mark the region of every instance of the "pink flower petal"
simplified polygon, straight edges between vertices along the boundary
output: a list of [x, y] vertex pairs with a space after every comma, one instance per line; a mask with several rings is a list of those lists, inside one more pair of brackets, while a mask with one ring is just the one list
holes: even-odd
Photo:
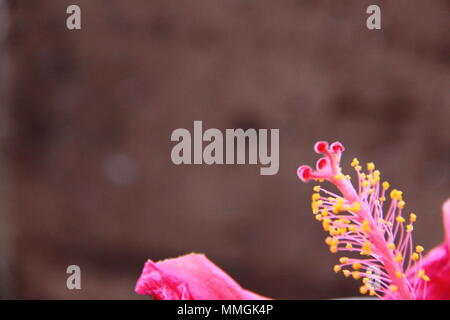
[[[433, 249], [426, 255], [422, 261], [422, 267], [430, 278], [430, 280], [425, 287], [415, 292], [417, 299], [442, 300], [450, 300], [450, 198], [443, 204], [443, 221], [446, 239], [444, 243]], [[417, 272], [419, 268], [414, 268], [409, 272], [408, 277]]]
[[243, 288], [221, 269], [201, 254], [189, 254], [177, 258], [165, 260], [155, 263], [151, 260], [146, 261], [142, 274], [137, 283], [135, 291], [139, 294], [148, 295], [158, 300], [258, 300], [267, 299]]

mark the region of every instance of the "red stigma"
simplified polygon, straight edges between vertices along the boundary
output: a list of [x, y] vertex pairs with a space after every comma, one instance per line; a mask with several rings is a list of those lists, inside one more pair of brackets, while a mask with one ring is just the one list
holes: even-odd
[[335, 153], [342, 153], [345, 149], [343, 145], [339, 142], [335, 141], [337, 142], [332, 143], [330, 147], [331, 150]]
[[328, 143], [325, 141], [319, 141], [315, 144], [314, 149], [316, 153], [325, 153], [328, 149]]
[[305, 165], [298, 168], [297, 173], [298, 177], [304, 182], [306, 182], [310, 180], [311, 179], [311, 175], [312, 171], [311, 167]]
[[328, 166], [329, 165], [329, 161], [328, 158], [319, 158], [321, 159], [317, 160], [316, 165], [317, 170], [321, 170]]

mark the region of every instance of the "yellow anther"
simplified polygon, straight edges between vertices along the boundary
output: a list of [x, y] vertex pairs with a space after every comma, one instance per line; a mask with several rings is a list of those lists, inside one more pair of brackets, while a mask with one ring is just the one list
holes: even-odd
[[341, 257], [339, 260], [339, 262], [343, 264], [347, 264], [348, 262], [348, 257]]
[[352, 266], [353, 268], [353, 269], [357, 270], [361, 269], [362, 266], [361, 263], [357, 262], [355, 264], [354, 262]]
[[400, 279], [403, 278], [404, 275], [403, 274], [401, 271], [396, 271], [396, 277]]
[[403, 257], [401, 253], [397, 253], [397, 254], [394, 259], [396, 262], [401, 262], [403, 261]]
[[363, 284], [368, 284], [369, 282], [369, 278], [366, 277], [362, 279]]
[[420, 278], [423, 278], [421, 277], [425, 276], [425, 272], [424, 269], [420, 269], [418, 272], [417, 276]]
[[357, 231], [357, 229], [354, 225], [350, 225], [348, 228], [349, 231], [353, 232]]
[[312, 200], [315, 201], [319, 200], [321, 196], [319, 193], [314, 193], [312, 196]]
[[371, 163], [367, 163], [367, 170], [371, 171], [375, 169], [375, 166], [373, 162], [369, 162]]
[[351, 166], [353, 167], [357, 167], [355, 166], [359, 165], [359, 162], [357, 158], [353, 158], [352, 163], [351, 161]]
[[317, 221], [322, 221], [323, 217], [322, 219], [322, 215], [318, 214], [315, 216], [315, 217]]
[[313, 187], [313, 191], [316, 192], [320, 192], [321, 188], [319, 185], [317, 185]]
[[362, 248], [362, 252], [359, 254], [364, 255], [370, 255], [372, 252], [371, 247], [371, 243], [368, 241], [367, 241], [363, 244]]
[[399, 201], [398, 203], [398, 207], [399, 209], [403, 209], [406, 203], [404, 202], [406, 201], [401, 200], [403, 201]]
[[365, 180], [362, 182], [362, 187], [365, 188], [367, 188], [369, 185], [370, 184], [369, 181]]
[[405, 221], [405, 219], [401, 216], [397, 216], [396, 219], [397, 222], [400, 223], [404, 223]]
[[356, 166], [355, 167], [356, 172], [357, 171], [361, 171], [362, 167], [358, 165]]
[[333, 268], [334, 272], [337, 273], [341, 270], [341, 267], [339, 265], [335, 265]]
[[315, 215], [319, 213], [319, 209], [317, 208], [313, 208], [312, 211], [313, 214]]
[[366, 294], [368, 293], [368, 289], [367, 286], [363, 285], [364, 286], [361, 286], [359, 290], [361, 294], [365, 295]]
[[337, 253], [338, 249], [337, 246], [331, 246], [330, 248], [330, 252], [333, 253]]
[[323, 203], [323, 201], [321, 200], [316, 200], [318, 201], [314, 201], [311, 203], [312, 209], [318, 209]]
[[417, 221], [417, 217], [416, 214], [412, 213], [410, 215], [410, 221], [412, 222], [416, 222]]
[[397, 200], [401, 201], [402, 199], [402, 191], [396, 190], [398, 189], [393, 189], [390, 194], [391, 198], [391, 199], [396, 200]]
[[347, 243], [346, 245], [346, 249], [352, 249], [353, 248], [351, 243]]
[[330, 237], [326, 237], [325, 242], [327, 245], [331, 245], [332, 243], [332, 238]]
[[379, 198], [380, 202], [382, 202], [386, 201], [386, 198], [385, 197], [381, 197]]
[[389, 189], [390, 185], [389, 182], [385, 181], [382, 183], [383, 190], [384, 189], [385, 190]]
[[351, 274], [352, 273], [348, 270], [344, 270], [342, 271], [345, 277], [349, 277]]
[[390, 243], [389, 242], [388, 247], [390, 250], [394, 250], [396, 247], [394, 243]]
[[351, 180], [351, 176], [349, 175], [345, 175], [345, 177], [347, 180]]
[[424, 281], [429, 282], [430, 280], [430, 278], [426, 275], [425, 274], [422, 278]]
[[355, 212], [355, 213], [360, 211], [361, 209], [360, 203], [356, 201], [357, 202], [353, 202], [352, 207], [349, 209], [354, 212]]
[[414, 229], [412, 224], [408, 224], [406, 227], [406, 232], [410, 233], [410, 232], [414, 231], [412, 230]]
[[415, 252], [414, 252], [411, 257], [412, 262], [413, 261], [417, 261], [419, 258], [419, 254]]
[[362, 229], [366, 231], [367, 232], [371, 231], [370, 230], [370, 224], [368, 220], [364, 220], [362, 225]]
[[417, 245], [416, 248], [416, 252], [421, 253], [424, 251], [424, 247], [419, 245]]
[[356, 280], [360, 279], [361, 277], [360, 273], [356, 271], [352, 272], [352, 277]]
[[373, 290], [370, 290], [369, 293], [370, 296], [375, 296], [376, 294], [377, 293]]
[[395, 285], [391, 285], [390, 288], [391, 291], [394, 292], [398, 291], [398, 287]]
[[340, 173], [334, 176], [335, 181], [336, 180], [340, 180], [345, 177], [344, 176], [342, 173], [341, 173]]
[[342, 198], [338, 198], [340, 199], [337, 199], [336, 203], [333, 207], [332, 211], [336, 214], [339, 213], [339, 212], [344, 210], [344, 200]]

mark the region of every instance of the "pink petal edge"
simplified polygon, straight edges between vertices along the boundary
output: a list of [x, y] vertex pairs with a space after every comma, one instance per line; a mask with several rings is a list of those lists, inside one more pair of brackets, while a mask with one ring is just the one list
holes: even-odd
[[[450, 198], [443, 205], [442, 209], [443, 213], [443, 221], [445, 236], [445, 242], [430, 251], [424, 258], [422, 262], [423, 263], [422, 267], [429, 276], [430, 280], [425, 289], [415, 293], [418, 299], [439, 300], [450, 300]], [[414, 268], [409, 272], [408, 277], [417, 272], [419, 268]]]
[[151, 259], [147, 261], [144, 267], [141, 275], [137, 282], [135, 290], [138, 294], [147, 295], [152, 297], [157, 300], [260, 300], [269, 299], [244, 289], [234, 280], [221, 269], [202, 254], [189, 254], [179, 257], [160, 261], [155, 263]]

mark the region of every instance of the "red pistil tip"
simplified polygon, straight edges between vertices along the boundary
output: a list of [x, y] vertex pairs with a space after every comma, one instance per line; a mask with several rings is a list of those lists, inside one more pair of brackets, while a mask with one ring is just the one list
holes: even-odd
[[321, 170], [328, 166], [329, 165], [329, 161], [328, 158], [321, 158], [316, 162], [316, 166], [317, 170]]
[[306, 182], [310, 180], [311, 178], [312, 168], [306, 165], [305, 165], [298, 167], [297, 173], [298, 177], [304, 182]]
[[325, 153], [328, 149], [328, 142], [324, 141], [317, 141], [314, 147], [315, 152], [318, 153]]
[[339, 142], [337, 141], [333, 143], [332, 143], [330, 147], [330, 149], [331, 149], [333, 153], [341, 153], [345, 150], [344, 146]]

